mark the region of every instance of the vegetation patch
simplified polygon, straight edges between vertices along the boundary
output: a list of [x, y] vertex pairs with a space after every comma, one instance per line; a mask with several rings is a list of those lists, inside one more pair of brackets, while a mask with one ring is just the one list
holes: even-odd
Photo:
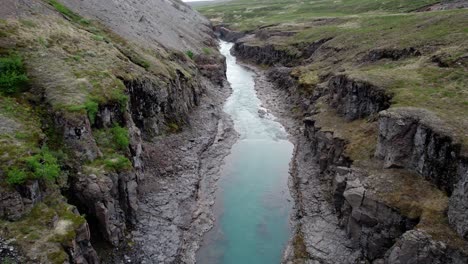
[[90, 23], [90, 21], [86, 19], [83, 18], [69, 9], [69, 8], [55, 0], [48, 0], [48, 3], [53, 6], [56, 10], [67, 18], [76, 23], [78, 23], [84, 25], [89, 25]]
[[99, 105], [96, 101], [92, 99], [88, 99], [85, 103], [81, 105], [77, 105], [71, 106], [67, 109], [70, 111], [80, 111], [85, 110], [87, 114], [91, 124], [94, 124], [96, 116], [99, 110]]
[[306, 247], [303, 235], [300, 231], [296, 231], [296, 232], [293, 239], [292, 245], [293, 245], [295, 260], [300, 260], [304, 259], [305, 260], [310, 258], [310, 256], [308, 252], [307, 251], [307, 247]]
[[106, 153], [111, 153], [121, 151], [124, 153], [126, 152], [130, 141], [128, 129], [124, 127], [120, 127], [120, 126], [116, 124], [111, 128], [106, 128], [93, 131], [93, 134], [101, 150]]
[[[38, 249], [33, 251], [25, 251], [26, 254], [33, 254], [27, 257], [34, 257], [38, 263], [63, 263], [63, 260], [68, 261], [68, 256], [64, 249], [71, 246], [71, 242], [76, 236], [76, 230], [85, 223], [85, 219], [82, 215], [75, 214], [75, 207], [69, 205], [64, 202], [64, 199], [57, 190], [44, 199], [44, 201], [35, 205], [29, 213], [16, 222], [11, 222], [0, 220], [1, 235], [9, 239], [15, 239], [17, 244], [23, 249], [32, 247]], [[65, 225], [60, 223], [68, 223]]]
[[25, 68], [23, 64], [22, 59], [18, 54], [11, 53], [8, 56], [0, 57], [0, 92], [4, 94], [12, 94], [17, 93], [23, 91], [27, 84], [28, 79]]
[[186, 50], [186, 55], [191, 59], [195, 58], [194, 57], [194, 53], [190, 50], [188, 50], [187, 52]]
[[7, 173], [7, 183], [14, 185], [23, 184], [26, 180], [31, 179], [43, 180], [50, 181], [54, 180], [60, 175], [61, 171], [57, 158], [45, 147], [43, 147], [40, 152], [34, 155], [27, 157], [20, 161], [21, 168], [15, 167], [10, 168]]

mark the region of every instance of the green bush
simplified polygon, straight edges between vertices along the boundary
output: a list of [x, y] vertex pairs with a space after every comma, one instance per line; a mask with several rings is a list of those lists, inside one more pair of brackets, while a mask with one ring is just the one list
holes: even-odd
[[112, 128], [111, 129], [111, 133], [114, 141], [119, 149], [124, 150], [126, 149], [129, 144], [129, 134], [127, 128], [123, 128], [117, 125]]
[[13, 168], [8, 171], [6, 180], [8, 184], [13, 185], [18, 185], [24, 183], [27, 179], [27, 173], [23, 170], [21, 170], [17, 168]]
[[7, 175], [6, 182], [11, 185], [19, 185], [24, 183], [29, 179], [33, 179], [46, 180], [51, 181], [56, 179], [60, 174], [61, 170], [56, 157], [45, 147], [38, 153], [22, 160], [24, 162], [22, 168], [14, 167], [7, 171]]
[[24, 88], [29, 78], [26, 76], [25, 69], [20, 56], [16, 54], [12, 54], [8, 56], [0, 58], [0, 92], [7, 94], [11, 94], [19, 92]]
[[186, 55], [191, 59], [195, 58], [194, 57], [194, 53], [190, 50], [188, 50], [187, 52], [186, 50]]
[[45, 148], [41, 150], [41, 152], [26, 159], [26, 163], [28, 167], [33, 174], [33, 177], [36, 179], [55, 180], [60, 174], [60, 167], [58, 163], [57, 158], [51, 154], [49, 150]]

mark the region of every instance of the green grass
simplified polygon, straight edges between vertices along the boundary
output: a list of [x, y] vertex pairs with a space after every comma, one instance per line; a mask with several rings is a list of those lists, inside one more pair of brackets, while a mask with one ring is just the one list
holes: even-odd
[[91, 124], [94, 124], [96, 116], [98, 112], [99, 108], [99, 104], [93, 99], [87, 99], [84, 104], [80, 105], [74, 105], [69, 107], [68, 110], [71, 111], [80, 111], [85, 110], [87, 114]]
[[129, 135], [128, 130], [127, 128], [123, 128], [117, 125], [114, 126], [114, 127], [110, 129], [111, 135], [112, 133], [112, 138], [115, 143], [120, 150], [126, 150], [129, 144]]
[[20, 92], [24, 89], [27, 83], [28, 79], [25, 68], [23, 64], [22, 59], [18, 54], [13, 54], [13, 53], [6, 56], [0, 58], [0, 92], [4, 94], [12, 94]]
[[77, 23], [84, 25], [89, 25], [90, 23], [90, 21], [86, 19], [83, 18], [69, 9], [69, 8], [59, 2], [55, 0], [48, 0], [48, 3], [56, 9], [56, 10], [69, 19], [74, 22]]
[[130, 141], [129, 137], [129, 133], [127, 128], [119, 126], [118, 124], [114, 124], [113, 128], [107, 128], [99, 129], [92, 132], [101, 150], [105, 153], [109, 154], [121, 151], [124, 153], [127, 149]]
[[128, 170], [128, 169], [132, 168], [132, 164], [130, 160], [124, 156], [117, 154], [115, 154], [103, 160], [103, 164], [107, 167], [106, 168], [115, 170], [119, 172], [120, 171]]
[[422, 7], [431, 4], [438, 2], [437, 0], [417, 0], [413, 1], [399, 0], [378, 1], [374, 0], [345, 0], [337, 1], [333, 0], [313, 1], [277, 0], [235, 0], [230, 2], [203, 6], [197, 9], [203, 14], [217, 22], [220, 18], [224, 24], [228, 24], [231, 28], [239, 30], [251, 30], [262, 26], [287, 22], [302, 22], [321, 17], [337, 17], [360, 14], [408, 12]]

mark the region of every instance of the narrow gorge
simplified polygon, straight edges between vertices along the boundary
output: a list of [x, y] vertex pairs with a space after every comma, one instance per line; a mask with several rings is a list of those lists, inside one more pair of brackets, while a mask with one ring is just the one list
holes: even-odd
[[219, 0], [195, 2], [191, 6], [178, 0], [110, 1], [80, 0], [2, 0], [0, 4], [0, 264], [197, 263], [203, 264], [272, 263], [296, 264], [369, 263], [375, 264], [468, 263], [468, 85], [468, 1], [464, 0], [376, 0], [306, 1], [284, 0]]

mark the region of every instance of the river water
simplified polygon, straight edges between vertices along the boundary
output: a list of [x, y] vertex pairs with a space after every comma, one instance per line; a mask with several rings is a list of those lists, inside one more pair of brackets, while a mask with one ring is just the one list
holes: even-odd
[[293, 151], [293, 144], [288, 141], [285, 129], [270, 113], [263, 116], [259, 113], [261, 103], [255, 92], [254, 73], [236, 62], [236, 58], [230, 54], [231, 43], [221, 42], [221, 53], [226, 57], [227, 65], [227, 78], [233, 90], [224, 107], [224, 111], [230, 115], [234, 122], [234, 126], [240, 137], [231, 150], [231, 154], [225, 158], [221, 177], [219, 181], [214, 210], [216, 218], [215, 225], [205, 236], [201, 247], [197, 255], [197, 264], [269, 264], [280, 263], [283, 251], [290, 236], [289, 216], [292, 206], [292, 199], [288, 190], [289, 165]]

